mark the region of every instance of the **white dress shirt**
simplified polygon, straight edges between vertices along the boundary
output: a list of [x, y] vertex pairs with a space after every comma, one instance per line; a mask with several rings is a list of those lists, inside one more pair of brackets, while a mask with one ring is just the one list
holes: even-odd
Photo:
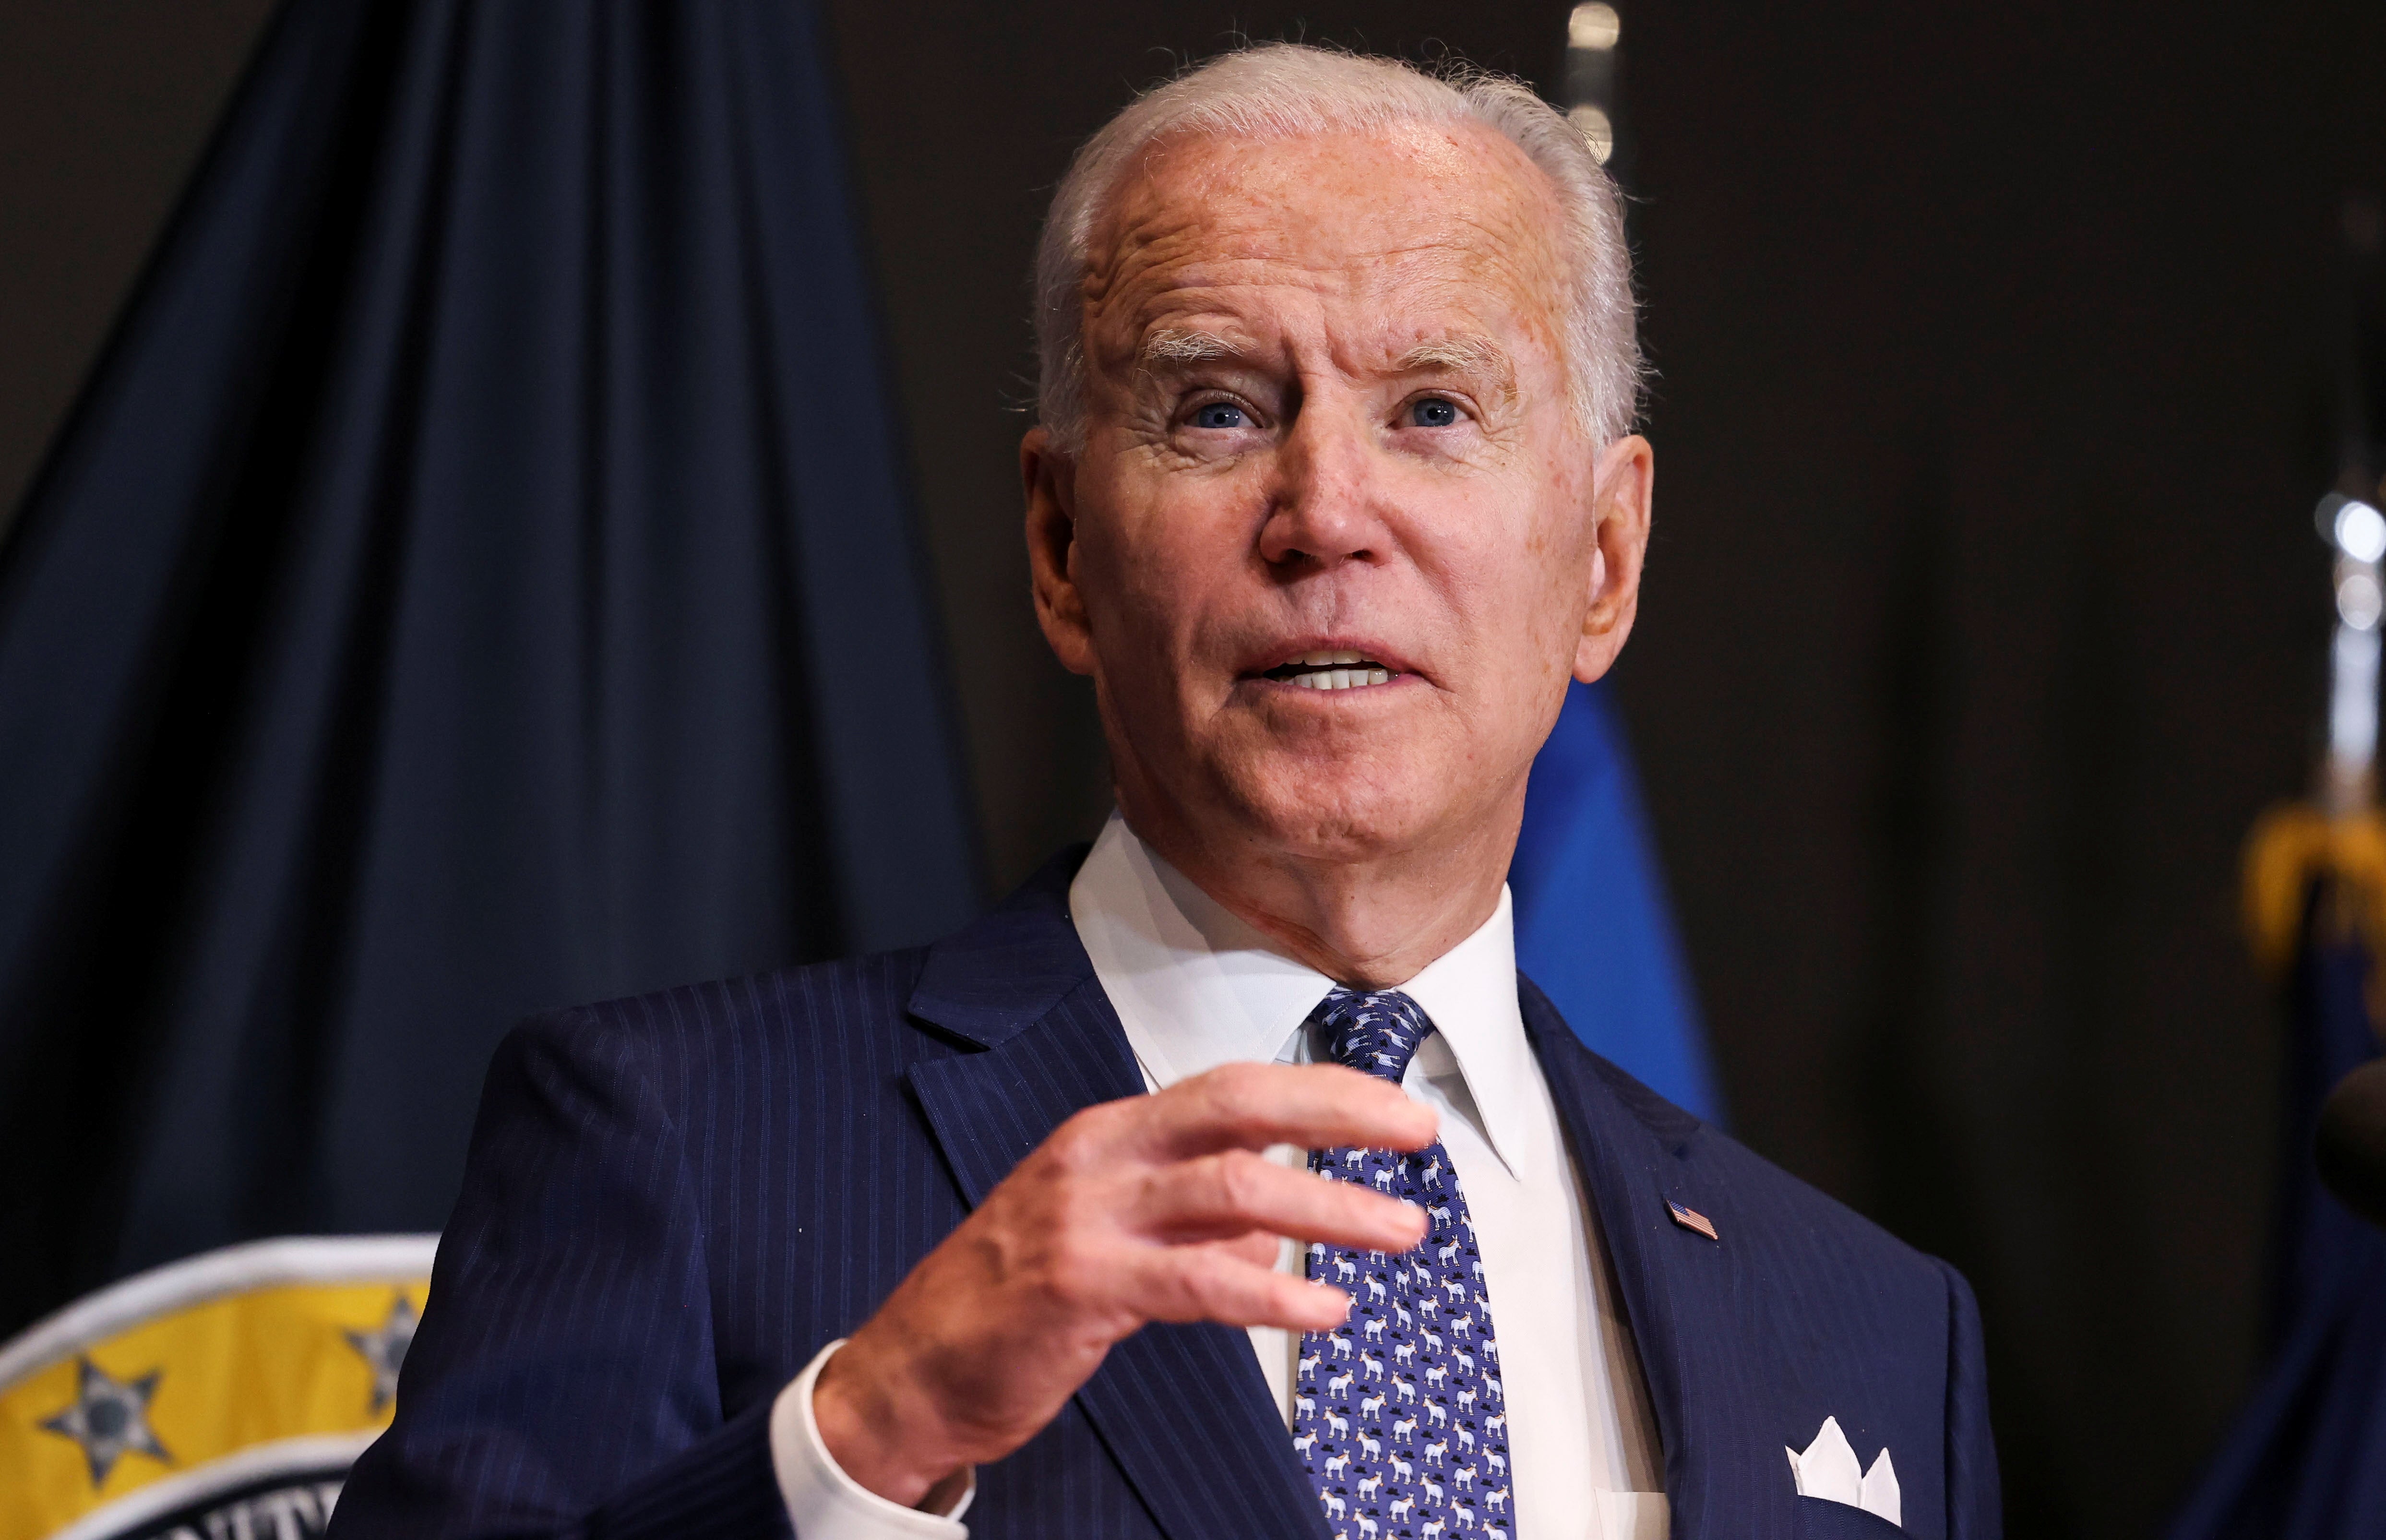
[[[1437, 1024], [1407, 1070], [1403, 1089], [1438, 1113], [1440, 1137], [1469, 1204], [1502, 1355], [1518, 1540], [1665, 1540], [1667, 1519], [1654, 1420], [1579, 1176], [1568, 1154], [1558, 1114], [1525, 1033], [1517, 995], [1511, 904], [1504, 889], [1496, 911], [1479, 929], [1400, 986]], [[1070, 888], [1070, 915], [1151, 1090], [1233, 1061], [1308, 1062], [1317, 1055], [1305, 1023], [1334, 981], [1289, 958], [1156, 856], [1114, 814]], [[810, 1385], [833, 1344], [783, 1393], [772, 1418], [774, 1464], [798, 1533], [810, 1540], [963, 1540], [969, 1494], [945, 1517], [903, 1509], [860, 1487], [829, 1459], [810, 1412]], [[1278, 1327], [1249, 1330], [1260, 1367], [1289, 1427], [1297, 1336]], [[1282, 1146], [1268, 1156], [1298, 1168], [1305, 1151]], [[1287, 1240], [1278, 1267], [1298, 1271], [1300, 1250]]]

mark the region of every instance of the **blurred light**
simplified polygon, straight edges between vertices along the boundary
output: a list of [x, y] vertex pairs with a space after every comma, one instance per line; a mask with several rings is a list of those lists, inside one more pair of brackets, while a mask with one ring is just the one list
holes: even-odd
[[1583, 135], [1597, 161], [1604, 166], [1614, 150], [1614, 128], [1608, 115], [1598, 106], [1586, 104], [1574, 106], [1567, 113], [1568, 121]]
[[2332, 644], [2329, 725], [2330, 753], [2340, 766], [2356, 774], [2367, 771], [2375, 757], [2378, 732], [2378, 692], [2380, 638], [2376, 630], [2359, 630], [2348, 626], [2338, 628]]
[[2375, 563], [2386, 555], [2386, 516], [2368, 503], [2348, 499], [2336, 510], [2332, 532], [2334, 542], [2345, 555], [2358, 561]]
[[2357, 631], [2368, 632], [2377, 627], [2382, 611], [2386, 611], [2386, 595], [2376, 578], [2366, 572], [2355, 571], [2345, 576], [2337, 586], [2337, 602], [2341, 621]]
[[1591, 51], [1607, 51], [1616, 46], [1620, 34], [1620, 16], [1613, 6], [1591, 0], [1574, 7], [1570, 15], [1568, 28], [1569, 47]]

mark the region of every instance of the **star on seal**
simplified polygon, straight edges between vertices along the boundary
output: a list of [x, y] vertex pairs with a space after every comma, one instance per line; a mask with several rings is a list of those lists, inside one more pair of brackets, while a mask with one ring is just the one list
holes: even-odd
[[76, 1402], [38, 1425], [44, 1430], [76, 1441], [86, 1458], [94, 1490], [105, 1483], [119, 1459], [126, 1453], [139, 1453], [170, 1463], [172, 1459], [148, 1424], [148, 1408], [163, 1371], [157, 1370], [132, 1381], [117, 1381], [85, 1356], [78, 1356], [79, 1387]]
[[342, 1332], [346, 1341], [364, 1358], [374, 1372], [374, 1383], [370, 1409], [376, 1414], [385, 1409], [394, 1397], [402, 1364], [419, 1326], [419, 1315], [412, 1304], [402, 1293], [395, 1297], [383, 1323], [376, 1330]]

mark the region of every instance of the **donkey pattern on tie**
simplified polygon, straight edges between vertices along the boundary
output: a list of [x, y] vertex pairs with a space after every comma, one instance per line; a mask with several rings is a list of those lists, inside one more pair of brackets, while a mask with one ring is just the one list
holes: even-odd
[[[1412, 1153], [1341, 1148], [1312, 1152], [1311, 1165], [1319, 1174], [1401, 1196], [1425, 1209], [1431, 1229], [1418, 1250], [1399, 1257], [1312, 1245], [1306, 1257], [1308, 1277], [1341, 1286], [1352, 1294], [1352, 1324], [1303, 1337], [1297, 1371], [1294, 1443], [1329, 1519], [1359, 1521], [1362, 1534], [1403, 1540], [1490, 1532], [1477, 1512], [1508, 1510], [1511, 1458], [1501, 1385], [1487, 1370], [1499, 1357], [1466, 1199], [1439, 1142]], [[1361, 993], [1337, 988], [1312, 1016], [1334, 1060], [1398, 1083], [1433, 1024], [1414, 1002], [1398, 992]], [[1408, 1372], [1385, 1375], [1385, 1359], [1362, 1351], [1359, 1373], [1325, 1371], [1326, 1362], [1350, 1357], [1354, 1335]], [[1386, 1395], [1417, 1411], [1391, 1423], [1390, 1453], [1367, 1425], [1379, 1421]], [[1483, 1467], [1463, 1466], [1464, 1483], [1454, 1481], [1448, 1456], [1453, 1445], [1484, 1457]], [[1402, 1454], [1414, 1449], [1419, 1417], [1437, 1433], [1419, 1463]]]

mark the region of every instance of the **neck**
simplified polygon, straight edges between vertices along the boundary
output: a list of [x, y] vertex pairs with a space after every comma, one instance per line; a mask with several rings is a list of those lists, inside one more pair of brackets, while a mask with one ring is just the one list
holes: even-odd
[[1122, 812], [1136, 835], [1210, 897], [1268, 937], [1287, 956], [1353, 989], [1388, 989], [1404, 983], [1482, 926], [1495, 913], [1521, 822], [1521, 788], [1513, 804], [1485, 826], [1406, 848], [1360, 857], [1319, 857], [1248, 837], [1203, 838], [1182, 820], [1154, 815], [1121, 797]]

